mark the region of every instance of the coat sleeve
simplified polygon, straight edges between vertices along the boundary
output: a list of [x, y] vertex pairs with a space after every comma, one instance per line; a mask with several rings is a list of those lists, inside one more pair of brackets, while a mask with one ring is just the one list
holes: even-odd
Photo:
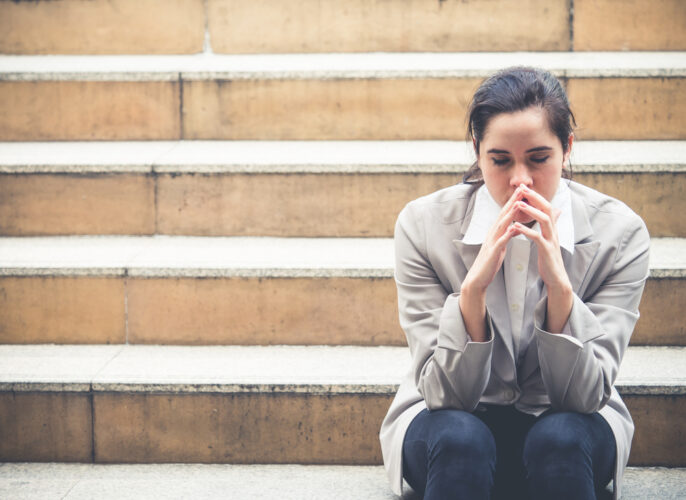
[[639, 317], [638, 307], [649, 271], [649, 259], [650, 237], [643, 221], [636, 216], [625, 230], [617, 247], [609, 272], [598, 286], [588, 294], [585, 301], [575, 294], [571, 312], [563, 335], [549, 333], [543, 330], [547, 307], [547, 298], [542, 299], [535, 307], [534, 326], [542, 379], [553, 408], [560, 410], [593, 413], [601, 409], [608, 401], [633, 329]]
[[406, 335], [411, 354], [415, 382], [429, 409], [453, 408], [470, 411], [475, 408], [488, 383], [490, 372], [493, 347], [493, 327], [487, 313], [488, 342], [471, 342], [464, 324], [459, 305], [459, 293], [449, 293], [439, 279], [428, 258], [425, 243], [425, 232], [421, 221], [416, 217], [410, 204], [399, 215], [395, 229], [395, 279], [397, 287], [400, 324]]

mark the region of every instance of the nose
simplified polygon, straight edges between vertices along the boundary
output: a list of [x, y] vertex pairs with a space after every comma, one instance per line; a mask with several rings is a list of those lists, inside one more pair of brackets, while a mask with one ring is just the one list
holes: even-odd
[[517, 162], [511, 171], [510, 182], [511, 186], [517, 188], [521, 183], [528, 187], [532, 187], [533, 181], [529, 170], [526, 165], [519, 162]]

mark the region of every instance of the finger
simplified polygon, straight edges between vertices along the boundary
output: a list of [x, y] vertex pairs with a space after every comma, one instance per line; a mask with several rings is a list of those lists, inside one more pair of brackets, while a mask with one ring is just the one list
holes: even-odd
[[522, 184], [517, 187], [511, 196], [508, 200], [503, 206], [503, 210], [505, 210], [524, 197], [524, 185]]
[[550, 215], [552, 207], [549, 201], [544, 197], [532, 189], [531, 189], [523, 185], [522, 184], [524, 197], [526, 197], [529, 202], [529, 204]]
[[519, 210], [516, 204], [512, 204], [507, 211], [504, 211], [503, 210], [494, 224], [494, 237], [499, 238], [508, 227], [510, 227], [514, 219], [516, 212]]
[[552, 212], [552, 216], [553, 224], [556, 224], [558, 221], [562, 213], [563, 212], [559, 209], [555, 207], [553, 207]]
[[530, 216], [540, 223], [541, 232], [546, 239], [551, 240], [555, 238], [554, 224], [550, 216], [534, 207], [523, 202], [518, 202], [516, 206], [517, 209]]
[[500, 237], [496, 240], [494, 244], [494, 248], [497, 254], [500, 254], [505, 248], [510, 239], [520, 233], [515, 225], [510, 225]]
[[515, 222], [513, 225], [517, 232], [525, 236], [536, 243], [539, 247], [547, 241], [544, 238], [541, 233], [525, 226], [521, 223]]

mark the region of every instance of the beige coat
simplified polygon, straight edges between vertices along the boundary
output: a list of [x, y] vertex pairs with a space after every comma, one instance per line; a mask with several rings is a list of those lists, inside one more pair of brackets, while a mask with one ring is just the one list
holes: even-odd
[[[455, 408], [473, 412], [479, 403], [516, 404], [532, 413], [540, 414], [549, 407], [586, 413], [599, 412], [610, 424], [617, 443], [617, 460], [614, 479], [614, 498], [619, 498], [622, 475], [628, 459], [634, 427], [628, 411], [614, 386], [620, 364], [639, 314], [638, 306], [649, 270], [648, 258], [650, 239], [644, 222], [623, 203], [575, 182], [570, 182], [575, 247], [572, 255], [563, 249], [563, 260], [575, 293], [569, 324], [571, 336], [580, 341], [583, 348], [566, 338], [543, 331], [546, 307], [546, 290], [540, 278], [527, 289], [523, 332], [533, 332], [533, 338], [517, 367], [515, 363], [502, 266], [487, 291], [487, 316], [490, 340], [484, 343], [469, 342], [458, 303], [461, 285], [481, 246], [462, 243], [473, 210], [475, 187], [463, 184], [455, 185], [409, 203], [400, 213], [395, 230], [395, 270], [401, 325], [406, 334], [411, 354], [411, 368], [401, 384], [381, 428], [380, 437], [384, 462], [393, 492], [402, 493], [402, 446], [405, 433], [412, 419], [423, 409]], [[537, 266], [537, 246], [532, 244], [530, 266]]]

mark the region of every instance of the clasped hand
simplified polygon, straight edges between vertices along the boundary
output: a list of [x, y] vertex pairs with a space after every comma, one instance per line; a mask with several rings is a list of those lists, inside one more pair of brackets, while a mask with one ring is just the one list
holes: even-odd
[[[545, 198], [522, 183], [515, 191], [503, 207], [495, 223], [490, 229], [474, 262], [463, 282], [460, 304], [464, 316], [471, 316], [468, 305], [482, 309], [485, 318], [485, 294], [487, 288], [502, 265], [509, 240], [517, 235], [522, 234], [535, 243], [538, 250], [538, 272], [547, 289], [548, 295], [547, 317], [545, 327], [551, 333], [560, 333], [569, 316], [573, 302], [573, 290], [562, 259], [556, 225], [561, 212], [553, 207]], [[528, 216], [539, 223], [541, 231], [539, 232], [515, 220], [520, 213]], [[480, 337], [477, 317], [470, 320], [465, 317], [465, 322], [471, 337]], [[475, 336], [470, 328], [470, 322], [475, 331]]]

